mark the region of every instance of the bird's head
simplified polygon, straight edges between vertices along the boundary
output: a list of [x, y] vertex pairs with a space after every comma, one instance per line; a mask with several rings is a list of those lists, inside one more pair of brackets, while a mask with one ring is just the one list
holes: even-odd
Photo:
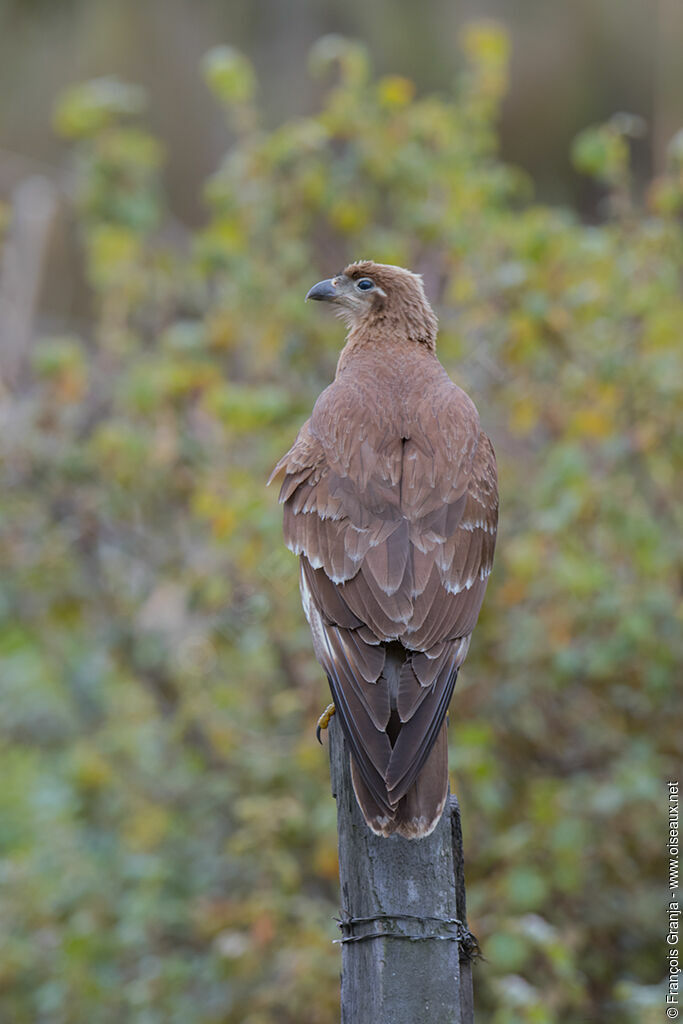
[[366, 261], [359, 261], [349, 265], [335, 277], [318, 282], [307, 293], [306, 298], [333, 304], [340, 315], [352, 329], [372, 329], [376, 332], [385, 330], [393, 336], [401, 333], [407, 340], [424, 343], [433, 348], [435, 344], [437, 321], [425, 294], [421, 276], [399, 267]]

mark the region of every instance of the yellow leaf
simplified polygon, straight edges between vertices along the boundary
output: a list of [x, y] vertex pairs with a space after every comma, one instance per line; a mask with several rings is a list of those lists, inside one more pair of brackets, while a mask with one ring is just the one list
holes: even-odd
[[150, 850], [157, 846], [166, 834], [169, 822], [169, 816], [166, 810], [159, 805], [145, 804], [134, 811], [125, 822], [123, 829], [123, 835], [131, 849], [142, 851]]
[[614, 423], [599, 407], [581, 409], [574, 417], [571, 428], [573, 433], [583, 437], [604, 438], [612, 434]]
[[383, 106], [395, 108], [405, 106], [411, 102], [415, 92], [415, 87], [413, 82], [409, 79], [405, 77], [397, 75], [391, 75], [381, 79], [378, 86], [378, 94], [380, 102]]
[[512, 432], [518, 436], [524, 436], [530, 433], [536, 427], [538, 420], [538, 407], [535, 401], [529, 396], [525, 396], [515, 403], [511, 412], [510, 419], [510, 428]]

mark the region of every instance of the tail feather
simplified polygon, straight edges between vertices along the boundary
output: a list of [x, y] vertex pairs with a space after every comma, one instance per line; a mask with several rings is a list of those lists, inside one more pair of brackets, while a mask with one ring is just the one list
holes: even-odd
[[377, 803], [351, 757], [351, 772], [354, 791], [366, 823], [375, 834], [386, 837], [397, 834], [409, 839], [418, 839], [429, 835], [439, 822], [444, 809], [448, 793], [448, 755], [446, 725], [444, 720], [428, 757], [415, 782], [402, 798], [388, 811]]

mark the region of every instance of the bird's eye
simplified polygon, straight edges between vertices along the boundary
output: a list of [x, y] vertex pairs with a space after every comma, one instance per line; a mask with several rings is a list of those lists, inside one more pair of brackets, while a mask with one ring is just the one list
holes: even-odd
[[364, 278], [357, 281], [357, 289], [364, 291], [368, 291], [374, 287], [374, 282], [370, 279]]

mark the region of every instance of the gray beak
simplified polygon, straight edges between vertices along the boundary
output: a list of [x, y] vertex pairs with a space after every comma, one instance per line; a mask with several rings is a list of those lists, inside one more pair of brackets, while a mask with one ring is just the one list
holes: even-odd
[[338, 297], [338, 291], [336, 287], [335, 279], [329, 279], [318, 282], [308, 292], [305, 298], [306, 301], [310, 300], [323, 301], [331, 301]]

